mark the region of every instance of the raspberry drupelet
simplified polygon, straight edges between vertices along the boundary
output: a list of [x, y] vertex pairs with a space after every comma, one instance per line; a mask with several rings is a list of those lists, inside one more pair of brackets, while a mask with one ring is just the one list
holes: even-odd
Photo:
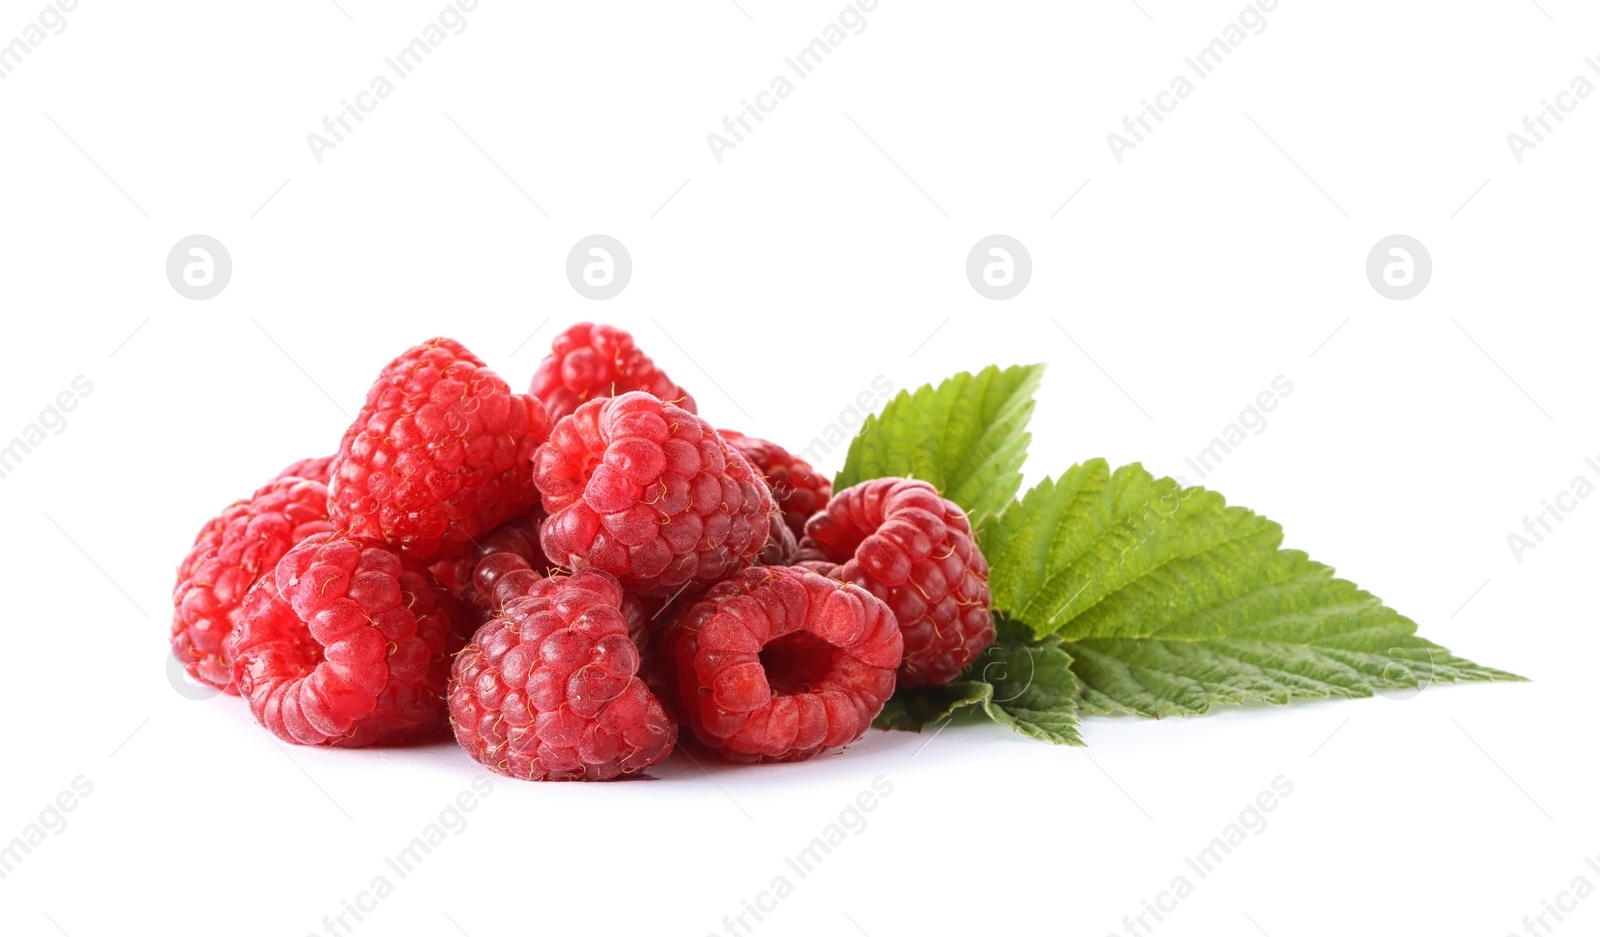
[[278, 478], [294, 477], [316, 481], [326, 486], [331, 481], [334, 456], [324, 456], [299, 460], [288, 466], [279, 473]]

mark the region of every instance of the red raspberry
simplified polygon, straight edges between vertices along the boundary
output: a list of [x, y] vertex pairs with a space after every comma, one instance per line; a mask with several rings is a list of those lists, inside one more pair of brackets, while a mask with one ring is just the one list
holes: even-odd
[[730, 430], [718, 430], [725, 441], [738, 448], [764, 477], [783, 513], [786, 524], [797, 538], [803, 535], [806, 521], [814, 514], [827, 506], [832, 490], [831, 481], [813, 469], [811, 465], [774, 443]]
[[658, 597], [710, 584], [751, 563], [767, 542], [773, 505], [769, 490], [750, 464], [700, 417], [641, 391], [587, 402], [558, 423], [535, 457], [535, 479], [549, 516], [540, 527], [545, 556], [566, 568], [594, 567], [619, 577], [627, 590]]
[[835, 495], [825, 511], [809, 520], [800, 550], [800, 560], [824, 560], [838, 565], [826, 573], [832, 577], [858, 583], [889, 604], [900, 624], [906, 653], [899, 674], [900, 687], [939, 686], [954, 680], [996, 638], [986, 561], [978, 548], [965, 513], [925, 481], [899, 478], [883, 478], [863, 482]]
[[321, 457], [304, 459], [291, 464], [278, 474], [277, 478], [296, 477], [316, 481], [326, 485], [331, 481], [334, 456]]
[[174, 612], [171, 629], [172, 651], [192, 678], [237, 695], [223, 642], [239, 620], [244, 596], [263, 575], [269, 574], [283, 555], [308, 536], [329, 531], [327, 489], [321, 482], [283, 477], [261, 488], [250, 498], [236, 502], [202, 528], [180, 567], [173, 594]]
[[483, 626], [454, 662], [449, 695], [450, 716], [458, 740], [474, 759], [500, 773], [530, 780], [605, 780], [635, 774], [670, 755], [678, 729], [638, 676], [640, 658], [621, 607], [625, 595], [616, 579], [597, 570], [536, 580], [503, 605], [499, 616]]
[[534, 578], [541, 578], [549, 574], [551, 565], [545, 558], [539, 543], [538, 521], [530, 514], [505, 522], [476, 541], [470, 553], [460, 558], [435, 562], [429, 569], [462, 605], [486, 614], [477, 624], [487, 620], [497, 608], [494, 598], [495, 583], [504, 575], [517, 570], [528, 570], [536, 574]]
[[446, 713], [444, 698], [451, 653], [460, 642], [452, 636], [453, 599], [424, 572], [384, 545], [335, 533], [313, 536], [289, 552], [246, 598], [242, 619], [228, 640], [233, 675], [256, 720], [278, 737], [297, 744], [356, 747], [400, 743], [443, 724]]
[[758, 564], [766, 566], [784, 566], [793, 565], [798, 558], [798, 541], [783, 518], [781, 510], [775, 510], [772, 517], [768, 542], [758, 556]]
[[[506, 602], [522, 596], [536, 582], [549, 576], [554, 570], [544, 557], [538, 543], [537, 524], [530, 519], [518, 519], [502, 525], [479, 542], [472, 557], [433, 565], [429, 570], [463, 605], [464, 639], [497, 615]], [[669, 600], [647, 599], [632, 593], [625, 593], [621, 604], [630, 635], [642, 655], [646, 654], [652, 628]]]
[[612, 326], [578, 323], [556, 337], [552, 351], [536, 369], [529, 392], [544, 402], [552, 424], [575, 411], [579, 405], [592, 399], [617, 396], [632, 391], [644, 391], [692, 413], [697, 412], [695, 401], [689, 393], [670, 380], [635, 344], [630, 333]]
[[330, 490], [333, 520], [356, 536], [380, 540], [395, 546], [409, 559], [451, 558], [466, 553], [472, 541], [505, 520], [528, 511], [538, 500], [532, 481], [531, 455], [548, 434], [548, 418], [536, 399], [512, 393], [506, 384], [465, 348], [450, 339], [438, 338], [409, 350], [384, 368], [352, 426], [346, 432], [334, 462]]
[[737, 572], [676, 616], [665, 635], [663, 652], [673, 671], [685, 719], [698, 741], [736, 762], [804, 760], [826, 749], [845, 745], [862, 736], [895, 689], [895, 674], [903, 649], [899, 628], [888, 607], [865, 590], [794, 567], [757, 567]]

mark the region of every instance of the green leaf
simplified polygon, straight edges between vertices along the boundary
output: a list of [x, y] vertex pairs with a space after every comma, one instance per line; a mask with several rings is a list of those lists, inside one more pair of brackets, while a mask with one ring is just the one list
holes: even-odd
[[1040, 641], [1029, 641], [1019, 628], [1011, 632], [1003, 627], [1001, 637], [970, 667], [963, 679], [943, 687], [898, 691], [875, 722], [881, 728], [920, 730], [927, 725], [968, 712], [979, 712], [1028, 736], [1062, 744], [1081, 745], [1076, 716], [1079, 685], [1071, 670], [1072, 661], [1059, 639], [1052, 636]]
[[1051, 636], [1039, 642], [1030, 642], [1020, 637], [1001, 637], [975, 663], [976, 672], [992, 689], [993, 695], [984, 710], [995, 720], [1029, 736], [1060, 744], [1083, 745], [1078, 730], [1077, 716], [1080, 685], [1072, 670], [1073, 659], [1058, 638]]
[[1524, 679], [1455, 657], [1447, 650], [1415, 636], [1380, 632], [1341, 641], [1302, 645], [1291, 642], [1220, 639], [1208, 641], [1168, 641], [1149, 639], [1094, 639], [1069, 645], [1075, 655], [1075, 669], [1083, 684], [1082, 709], [1088, 712], [1127, 712], [1147, 717], [1202, 714], [1212, 705], [1256, 701], [1284, 704], [1294, 699], [1369, 696], [1380, 690], [1411, 690], [1441, 682]]
[[993, 687], [979, 680], [959, 680], [947, 685], [930, 689], [898, 690], [887, 703], [873, 723], [877, 728], [915, 731], [920, 732], [925, 726], [944, 720], [969, 707], [987, 703], [993, 697]]
[[836, 490], [873, 478], [900, 476], [924, 479], [978, 520], [991, 511], [997, 513], [1013, 500], [1021, 484], [1021, 469], [1031, 437], [1026, 428], [1034, 408], [1033, 394], [1042, 376], [1044, 365], [989, 367], [976, 374], [962, 372], [936, 385], [926, 385], [913, 392], [901, 391], [880, 413], [868, 418], [850, 446], [844, 467], [833, 482]]
[[1204, 713], [1212, 704], [1251, 701], [1283, 703], [1300, 698], [1369, 696], [1379, 690], [1413, 688], [1438, 681], [1523, 679], [1461, 659], [1415, 635], [1416, 624], [1299, 551], [1281, 549], [1281, 527], [1241, 507], [1229, 507], [1217, 493], [1153, 477], [1136, 463], [1112, 472], [1104, 460], [1093, 460], [1038, 486], [980, 532], [996, 609], [1039, 634], [1062, 637], [1082, 687], [1080, 705], [1088, 712], [1124, 711], [1146, 716]]

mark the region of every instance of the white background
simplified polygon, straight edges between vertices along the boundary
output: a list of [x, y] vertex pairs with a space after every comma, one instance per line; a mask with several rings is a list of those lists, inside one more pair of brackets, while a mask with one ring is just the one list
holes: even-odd
[[[172, 571], [201, 523], [294, 459], [331, 452], [379, 366], [414, 342], [450, 334], [522, 386], [556, 330], [586, 318], [628, 327], [714, 421], [802, 448], [881, 373], [902, 389], [985, 364], [1045, 361], [1029, 482], [1096, 455], [1198, 480], [1184, 464], [1280, 374], [1295, 390], [1204, 483], [1284, 524], [1288, 545], [1305, 549], [1418, 621], [1425, 636], [1535, 682], [1430, 689], [1417, 697], [1242, 708], [1186, 720], [1088, 719], [1085, 749], [1056, 748], [995, 726], [956, 726], [935, 737], [873, 732], [847, 751], [795, 766], [703, 769], [677, 755], [649, 782], [597, 785], [496, 782], [468, 821], [354, 928], [356, 934], [716, 933], [878, 775], [894, 787], [854, 834], [754, 928], [759, 935], [1117, 931], [1278, 775], [1294, 791], [1155, 934], [1509, 933], [1570, 885], [1600, 847], [1593, 779], [1594, 564], [1600, 499], [1587, 499], [1519, 563], [1505, 539], [1600, 456], [1594, 416], [1597, 95], [1517, 163], [1504, 137], [1600, 55], [1600, 14], [1572, 0], [1466, 5], [1286, 1], [1120, 165], [1104, 139], [1239, 13], [1241, 2], [926, 4], [886, 0], [739, 146], [715, 161], [704, 138], [837, 16], [841, 2], [527, 5], [488, 0], [319, 165], [305, 139], [439, 14], [439, 0], [125, 4], [87, 0], [0, 85], [0, 303], [4, 324], [0, 441], [11, 439], [80, 374], [94, 390], [0, 485], [6, 647], [0, 661], [5, 740], [0, 842], [17, 835], [80, 774], [93, 790], [0, 885], [6, 934], [218, 933], [317, 934], [481, 772], [453, 745], [412, 752], [289, 750], [255, 727], [236, 698], [185, 699], [164, 671]], [[590, 233], [612, 234], [632, 251], [634, 279], [615, 300], [586, 301], [564, 279], [567, 250]], [[964, 279], [967, 250], [993, 232], [1020, 238], [1034, 258], [1033, 281], [1012, 301], [983, 300]], [[1380, 298], [1363, 274], [1368, 249], [1394, 232], [1418, 237], [1433, 254], [1433, 282], [1409, 302]], [[181, 236], [214, 235], [233, 255], [233, 281], [211, 301], [184, 300], [165, 280], [165, 255]], [[0, 43], [19, 36], [42, 2], [3, 0]], [[1556, 931], [1600, 929], [1600, 898], [1587, 898]]]

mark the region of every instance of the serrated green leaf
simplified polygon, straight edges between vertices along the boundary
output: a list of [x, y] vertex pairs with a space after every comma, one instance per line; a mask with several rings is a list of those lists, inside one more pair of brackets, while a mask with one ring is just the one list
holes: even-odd
[[1005, 367], [990, 366], [976, 374], [962, 372], [938, 384], [899, 393], [879, 414], [869, 417], [851, 443], [844, 467], [833, 482], [837, 490], [874, 478], [903, 475], [931, 482], [945, 496], [976, 518], [1002, 510], [1015, 496], [1021, 484], [1021, 469], [1031, 437], [1026, 428], [1034, 407], [1033, 395], [1042, 376], [1044, 365]]
[[900, 690], [893, 695], [873, 723], [877, 728], [915, 731], [919, 732], [926, 726], [951, 717], [970, 706], [982, 705], [992, 698], [993, 688], [988, 684], [975, 680], [960, 680], [941, 687], [928, 689]]
[[1083, 745], [1078, 730], [1077, 711], [1080, 685], [1072, 670], [1072, 658], [1058, 638], [1051, 636], [1038, 643], [1015, 637], [999, 638], [975, 664], [975, 674], [992, 687], [992, 696], [984, 708], [992, 718], [1026, 735], [1059, 744]]
[[1060, 635], [1082, 688], [1081, 704], [1086, 711], [1124, 711], [1146, 716], [1203, 713], [1214, 703], [1353, 696], [1441, 681], [1522, 679], [1466, 661], [1415, 635], [1416, 624], [1299, 551], [1281, 549], [1281, 527], [1202, 488], [1182, 488], [1171, 479], [1156, 479], [1136, 463], [1111, 472], [1104, 460], [1093, 460], [1038, 486], [980, 532], [996, 609], [1042, 635]]
[[943, 687], [898, 691], [875, 722], [880, 728], [917, 730], [965, 711], [975, 711], [1028, 736], [1062, 744], [1081, 745], [1076, 716], [1079, 685], [1071, 670], [1071, 660], [1059, 639], [1052, 636], [1036, 643], [1019, 634], [1003, 634], [969, 669], [963, 679]]
[[1080, 707], [1087, 712], [1126, 712], [1147, 717], [1204, 714], [1211, 705], [1257, 701], [1283, 704], [1295, 699], [1370, 696], [1379, 690], [1410, 690], [1440, 682], [1523, 679], [1458, 658], [1445, 649], [1413, 635], [1397, 635], [1380, 631], [1312, 644], [1222, 639], [1203, 641], [1167, 641], [1155, 639], [1091, 639], [1069, 645], [1075, 657], [1075, 670], [1083, 685]]

